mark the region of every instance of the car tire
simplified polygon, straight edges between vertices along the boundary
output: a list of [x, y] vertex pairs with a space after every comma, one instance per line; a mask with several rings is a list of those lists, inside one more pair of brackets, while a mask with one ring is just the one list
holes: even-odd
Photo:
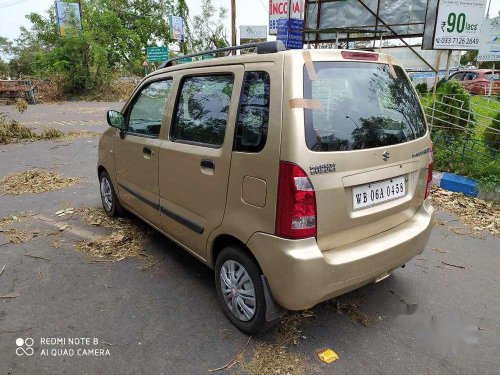
[[[235, 246], [228, 246], [221, 251], [217, 258], [215, 266], [215, 281], [218, 300], [226, 316], [238, 329], [247, 334], [252, 334], [264, 331], [274, 325], [275, 321], [266, 322], [266, 301], [263, 282], [261, 277], [262, 273], [256, 261], [242, 248]], [[230, 274], [231, 264], [233, 267], [233, 275], [241, 276], [240, 281], [242, 281], [248, 277], [248, 281], [243, 282], [239, 287], [237, 277], [233, 280], [228, 280], [227, 275], [229, 270]], [[254, 303], [252, 303], [250, 288], [253, 285], [253, 291]], [[253, 314], [249, 314], [253, 304]], [[233, 289], [231, 293], [227, 293], [229, 289]], [[235, 284], [231, 284], [234, 280]]]
[[113, 217], [121, 216], [123, 213], [123, 209], [116, 194], [112, 181], [109, 175], [105, 170], [99, 176], [99, 183], [101, 199], [102, 205], [105, 212], [108, 216]]

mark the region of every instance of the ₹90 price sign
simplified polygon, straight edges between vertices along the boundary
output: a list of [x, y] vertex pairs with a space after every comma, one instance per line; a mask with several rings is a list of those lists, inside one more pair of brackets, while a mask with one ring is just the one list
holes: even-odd
[[433, 45], [433, 49], [459, 50], [471, 50], [478, 49], [480, 39], [481, 25], [484, 18], [486, 4], [487, 0], [440, 0], [438, 5], [437, 16], [434, 35]]

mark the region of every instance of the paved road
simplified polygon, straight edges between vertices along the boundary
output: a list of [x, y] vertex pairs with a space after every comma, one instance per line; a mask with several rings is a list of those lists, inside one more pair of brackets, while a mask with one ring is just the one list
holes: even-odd
[[[0, 179], [8, 174], [36, 167], [58, 171], [69, 177], [80, 177], [80, 184], [65, 189], [36, 195], [0, 196], [0, 218], [26, 210], [39, 215], [17, 225], [27, 230], [40, 232], [32, 241], [20, 244], [4, 244], [5, 240], [0, 235], [0, 270], [6, 266], [0, 277], [0, 296], [12, 295], [17, 298], [0, 298], [0, 374], [110, 374], [114, 373], [205, 374], [209, 368], [224, 366], [244, 346], [248, 338], [228, 322], [217, 305], [213, 284], [213, 272], [157, 233], [149, 235], [145, 251], [160, 263], [147, 270], [141, 270], [146, 261], [136, 258], [114, 263], [90, 263], [72, 247], [86, 233], [103, 231], [88, 226], [75, 216], [67, 221], [81, 232], [66, 230], [58, 235], [64, 246], [56, 249], [51, 244], [59, 220], [54, 213], [63, 207], [100, 207], [95, 168], [97, 138], [81, 138], [73, 141], [58, 142], [48, 141], [0, 146]], [[340, 298], [339, 305], [324, 303], [312, 309], [313, 316], [292, 315], [278, 328], [252, 338], [244, 353], [245, 361], [251, 362], [256, 348], [262, 349], [261, 343], [276, 344], [297, 321], [297, 345], [289, 342], [283, 350], [292, 353], [298, 365], [305, 364], [307, 374], [498, 374], [500, 290], [500, 241], [485, 232], [478, 238], [455, 234], [449, 228], [461, 226], [449, 213], [440, 212], [438, 218], [450, 222], [435, 227], [429, 244], [423, 254], [379, 284], [367, 286]], [[66, 131], [73, 129], [99, 131], [105, 130], [104, 115], [106, 108], [121, 108], [119, 103], [76, 103], [32, 106], [19, 118], [32, 126], [48, 124]], [[334, 349], [341, 358], [336, 362], [327, 366], [315, 359], [315, 351], [327, 347]], [[109, 356], [81, 355], [65, 356], [63, 349], [91, 348], [109, 350]], [[89, 338], [92, 342], [77, 346], [52, 344], [50, 338]], [[22, 351], [16, 352], [18, 338], [33, 338], [34, 355], [28, 356]], [[238, 363], [225, 373], [246, 373]], [[21, 347], [29, 355], [28, 341]], [[371, 323], [367, 326], [358, 322], [367, 319]], [[31, 258], [25, 254], [51, 259]], [[447, 266], [442, 261], [462, 267]]]

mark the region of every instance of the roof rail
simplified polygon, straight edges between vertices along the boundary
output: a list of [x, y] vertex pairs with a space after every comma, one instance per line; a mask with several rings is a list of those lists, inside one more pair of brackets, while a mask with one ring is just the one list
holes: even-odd
[[189, 58], [211, 54], [227, 52], [245, 49], [256, 49], [257, 54], [263, 54], [274, 53], [282, 51], [286, 49], [282, 41], [267, 41], [269, 42], [264, 42], [247, 44], [211, 50], [203, 52], [186, 55], [179, 56], [165, 61], [159, 65], [158, 69], [166, 68], [167, 67], [172, 66], [172, 63], [181, 59]]

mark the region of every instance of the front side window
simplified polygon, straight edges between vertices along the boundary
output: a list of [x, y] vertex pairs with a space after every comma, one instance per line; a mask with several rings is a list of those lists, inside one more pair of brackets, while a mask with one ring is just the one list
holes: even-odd
[[244, 81], [240, 104], [234, 149], [238, 151], [255, 152], [261, 151], [266, 143], [268, 128], [270, 93], [270, 81], [269, 74], [265, 72], [260, 71], [256, 72], [246, 72]]
[[307, 146], [314, 151], [346, 151], [382, 147], [407, 142], [422, 137], [426, 132], [425, 119], [417, 97], [412, 86], [401, 67], [394, 65], [395, 75], [391, 74], [389, 66], [384, 64], [353, 62], [315, 62], [314, 67], [317, 73], [317, 80], [312, 81], [304, 66], [304, 98], [316, 100], [320, 103], [320, 109], [305, 109], [305, 129]]
[[218, 147], [223, 145], [233, 87], [234, 78], [232, 74], [220, 74], [222, 75], [202, 76], [194, 76], [188, 77], [183, 80], [178, 99], [171, 135], [172, 141], [181, 141], [198, 143], [206, 145]]
[[142, 89], [132, 106], [129, 112], [127, 132], [137, 135], [141, 135], [155, 137], [159, 136], [163, 116], [165, 112], [168, 97], [172, 84], [172, 79], [168, 79], [150, 83]]
[[469, 72], [464, 75], [464, 80], [473, 80], [477, 78], [477, 75], [475, 73]]

